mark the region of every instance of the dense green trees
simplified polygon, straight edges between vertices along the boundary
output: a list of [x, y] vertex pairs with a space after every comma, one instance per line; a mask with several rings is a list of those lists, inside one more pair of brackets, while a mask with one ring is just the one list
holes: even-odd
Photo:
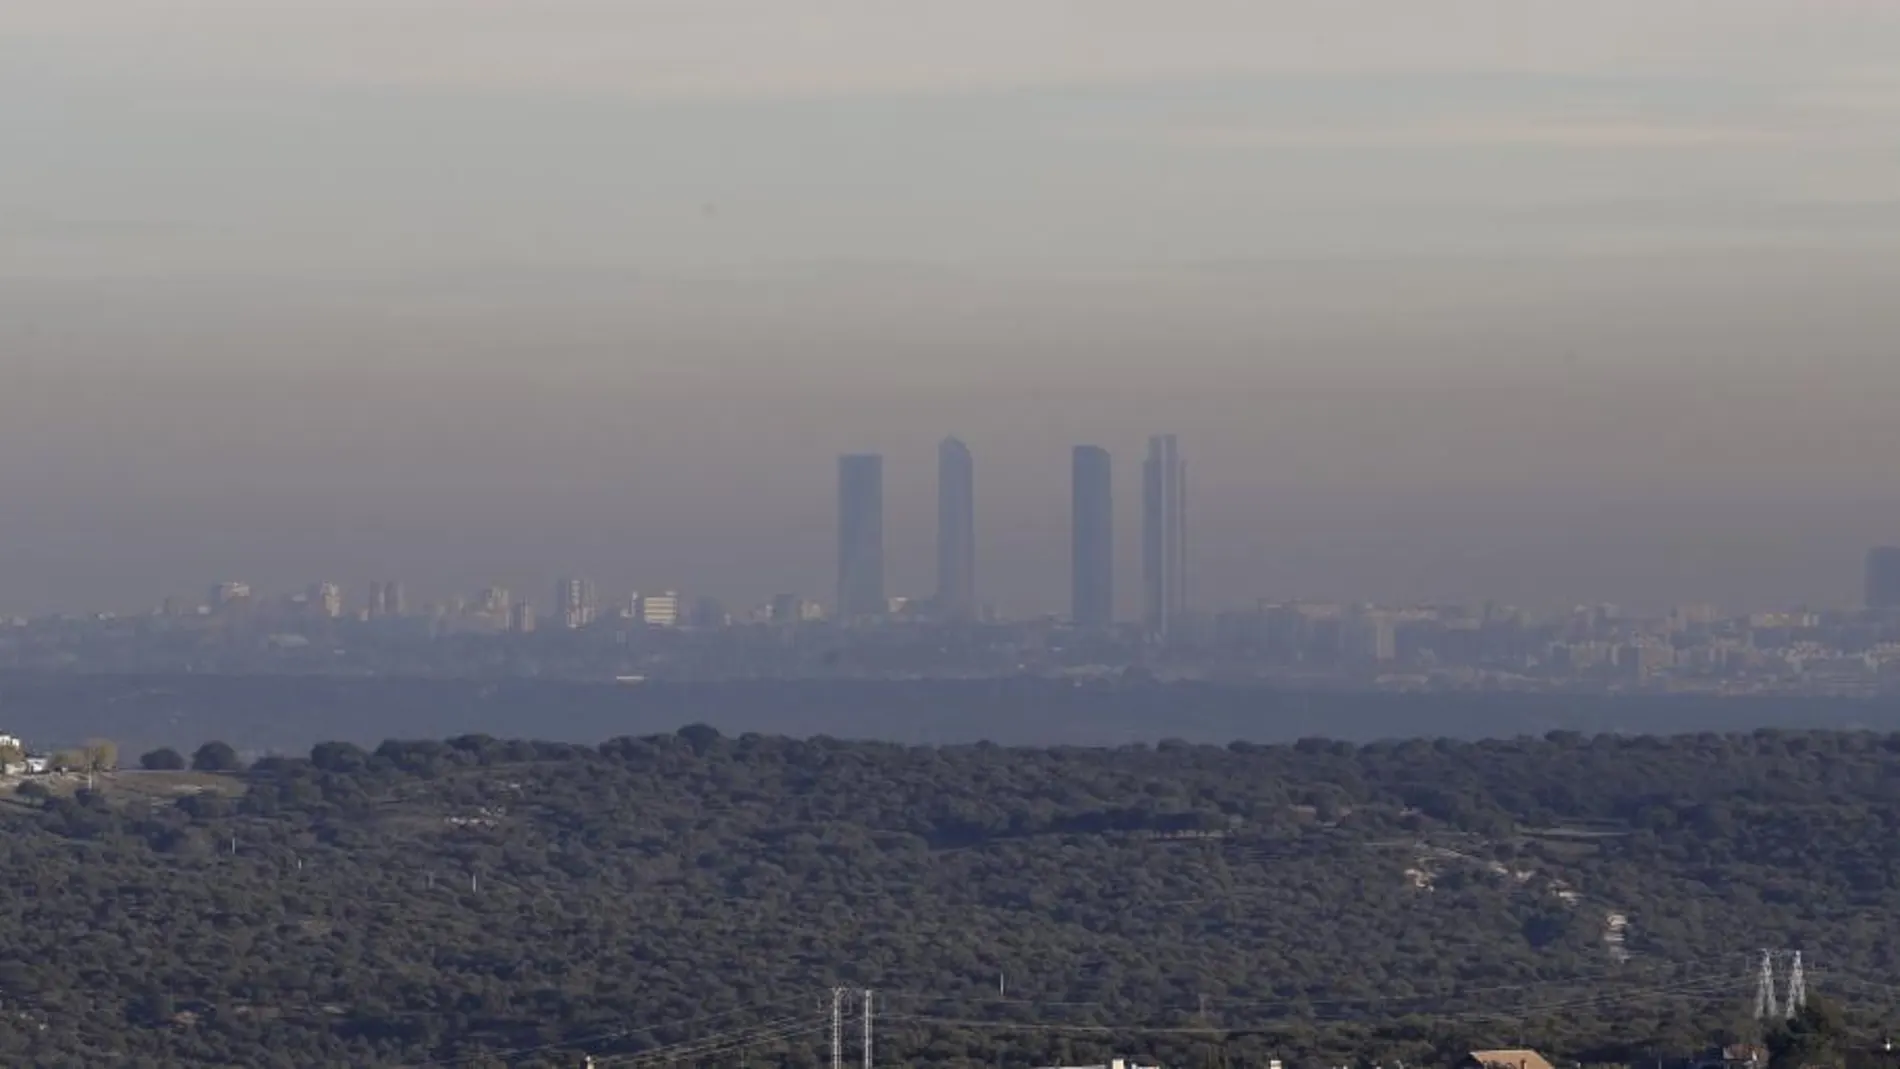
[[143, 754], [140, 759], [141, 768], [148, 771], [176, 771], [185, 769], [187, 765], [185, 758], [175, 750], [168, 747], [163, 747]]
[[[1176, 1064], [1446, 1062], [1461, 1048], [1529, 1043], [1564, 1061], [1617, 1062], [1691, 1050], [1717, 1035], [1760, 1036], [1748, 1013], [1759, 946], [1802, 948], [1817, 998], [1807, 1014], [1765, 1036], [1782, 1063], [1845, 1057], [1885, 1032], [1900, 915], [1900, 735], [1772, 732], [1656, 738], [1563, 734], [1507, 741], [1081, 748], [918, 747], [743, 735], [701, 727], [587, 747], [476, 736], [362, 747], [337, 742], [226, 777], [148, 773], [98, 780], [96, 790], [21, 799], [0, 849], [0, 1064], [237, 1065], [571, 1064], [699, 1041], [705, 1063], [731, 1063], [709, 1044], [760, 1039], [755, 1058], [818, 1061], [830, 986], [878, 990], [880, 1063], [1018, 1064], [1135, 1053]], [[237, 758], [210, 743], [191, 762], [202, 770]]]
[[191, 763], [192, 770], [204, 772], [235, 772], [241, 770], [242, 763], [234, 748], [221, 741], [205, 742], [194, 752]]

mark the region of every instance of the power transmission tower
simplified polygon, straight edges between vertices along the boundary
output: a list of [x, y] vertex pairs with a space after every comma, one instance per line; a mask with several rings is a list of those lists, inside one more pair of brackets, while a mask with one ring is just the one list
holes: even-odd
[[1779, 1011], [1775, 990], [1771, 952], [1763, 949], [1761, 960], [1756, 999], [1755, 1019], [1765, 1022], [1776, 1017]]
[[1785, 1009], [1787, 1019], [1792, 1020], [1800, 1009], [1804, 1008], [1806, 1003], [1806, 992], [1804, 971], [1801, 951], [1794, 951], [1788, 983], [1788, 991]]
[[862, 1055], [863, 1069], [873, 1069], [873, 991], [865, 988], [862, 992]]
[[844, 987], [832, 987], [832, 1069], [844, 1069]]

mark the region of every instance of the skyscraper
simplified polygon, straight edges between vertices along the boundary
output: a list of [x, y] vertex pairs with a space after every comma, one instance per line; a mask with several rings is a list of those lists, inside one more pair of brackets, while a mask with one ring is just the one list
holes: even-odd
[[1186, 486], [1185, 463], [1179, 454], [1174, 434], [1152, 436], [1144, 468], [1143, 537], [1144, 619], [1151, 637], [1164, 639], [1170, 636], [1186, 607]]
[[336, 583], [320, 582], [311, 587], [307, 597], [308, 611], [322, 619], [338, 619], [342, 614], [342, 590]]
[[1871, 609], [1900, 610], [1900, 546], [1884, 546], [1871, 549], [1866, 557], [1865, 576], [1865, 606]]
[[591, 581], [578, 578], [563, 578], [557, 582], [554, 597], [554, 619], [565, 629], [576, 630], [589, 626], [595, 621], [598, 602], [594, 585]]
[[937, 577], [936, 610], [945, 619], [966, 620], [973, 618], [976, 611], [975, 571], [974, 489], [973, 459], [967, 446], [954, 436], [943, 440], [939, 447], [938, 492]]
[[1072, 590], [1071, 617], [1076, 626], [1091, 629], [1104, 628], [1112, 624], [1114, 613], [1113, 497], [1110, 453], [1098, 446], [1083, 445], [1074, 448], [1072, 462]]
[[882, 456], [871, 454], [841, 456], [838, 466], [838, 614], [841, 620], [878, 616], [885, 613], [883, 523]]

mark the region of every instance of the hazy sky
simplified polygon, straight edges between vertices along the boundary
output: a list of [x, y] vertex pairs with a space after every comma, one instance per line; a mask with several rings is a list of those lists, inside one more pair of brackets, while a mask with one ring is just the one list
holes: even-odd
[[831, 591], [834, 454], [886, 451], [893, 590], [928, 582], [935, 440], [957, 432], [977, 454], [982, 593], [1015, 611], [1066, 605], [1067, 446], [1096, 441], [1116, 455], [1124, 594], [1133, 595], [1139, 455], [1146, 433], [1176, 431], [1190, 467], [1195, 586], [1208, 606], [1268, 596], [1486, 597], [1532, 603], [1849, 600], [1864, 545], [1900, 537], [1900, 51], [1900, 6], [1883, 0], [1074, 0], [536, 0], [9, 0], [0, 24], [0, 612], [138, 605], [228, 577], [276, 587], [395, 574], [429, 595], [505, 581], [541, 597], [558, 573], [749, 599]]

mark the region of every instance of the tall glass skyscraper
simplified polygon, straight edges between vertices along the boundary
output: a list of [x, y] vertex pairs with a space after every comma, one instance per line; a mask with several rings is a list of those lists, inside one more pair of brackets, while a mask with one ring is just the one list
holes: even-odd
[[938, 513], [936, 610], [945, 619], [968, 620], [976, 615], [974, 503], [974, 477], [972, 456], [967, 446], [955, 437], [948, 437], [940, 444], [938, 472]]
[[1074, 448], [1072, 462], [1072, 591], [1071, 618], [1078, 627], [1093, 629], [1109, 627], [1114, 618], [1113, 498], [1110, 454], [1099, 446], [1083, 445]]
[[1179, 453], [1174, 434], [1151, 437], [1144, 469], [1143, 529], [1144, 621], [1151, 637], [1164, 640], [1171, 635], [1187, 606], [1186, 497], [1185, 463]]
[[884, 587], [883, 508], [883, 466], [880, 454], [845, 455], [839, 459], [837, 614], [845, 620], [883, 615], [887, 609]]

